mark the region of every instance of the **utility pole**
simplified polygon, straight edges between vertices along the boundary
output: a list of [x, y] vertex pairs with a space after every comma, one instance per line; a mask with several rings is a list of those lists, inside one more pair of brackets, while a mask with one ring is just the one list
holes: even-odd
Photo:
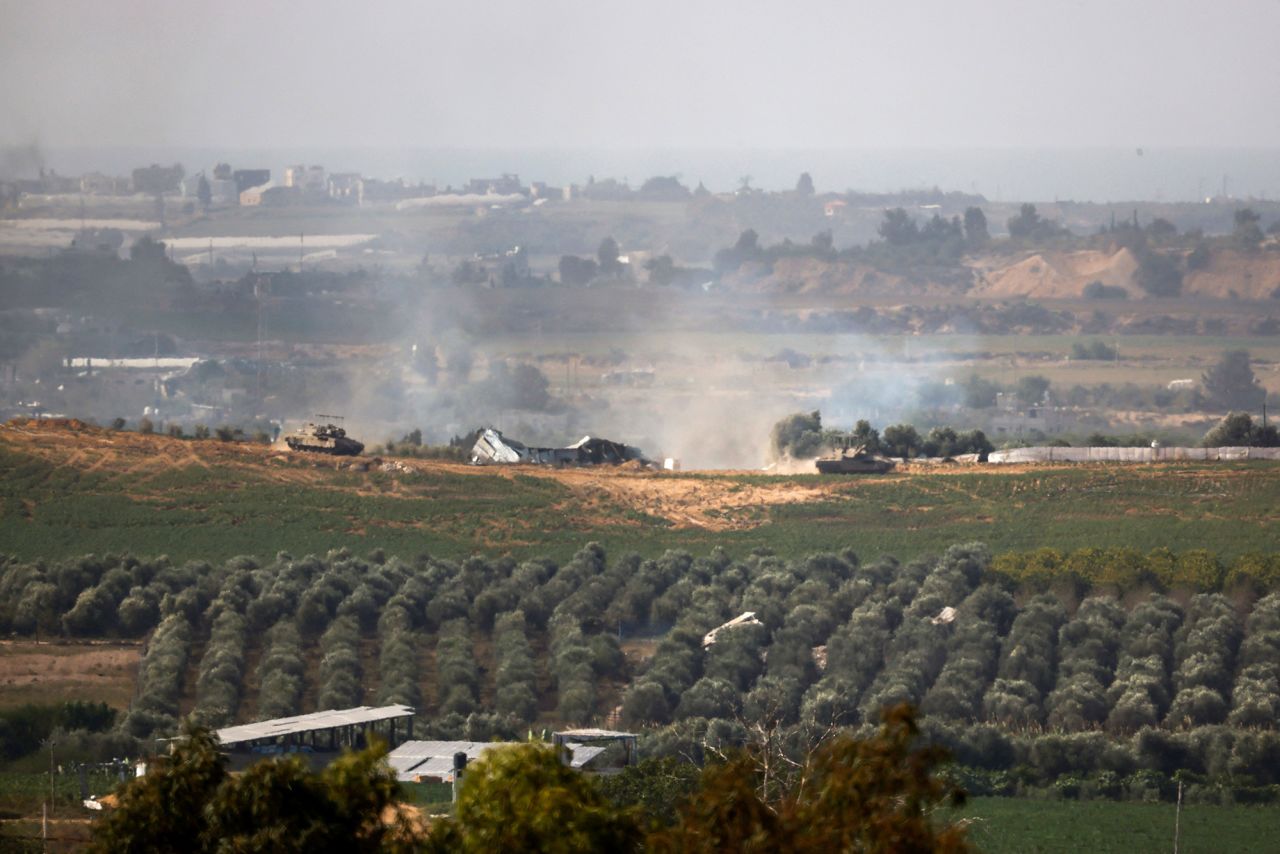
[[54, 762], [53, 748], [55, 743], [51, 737], [42, 740], [41, 745], [49, 748], [49, 785], [48, 798], [42, 811], [42, 838], [44, 849], [48, 851], [48, 818], [54, 804], [54, 784], [53, 780]]
[[1183, 788], [1183, 783], [1179, 779], [1177, 795], [1177, 803], [1175, 817], [1175, 831], [1173, 849], [1173, 854], [1178, 854], [1180, 842], [1180, 818], [1182, 802]]
[[259, 275], [255, 277], [255, 295], [257, 299], [258, 317], [257, 342], [257, 392], [258, 404], [261, 405], [264, 393], [264, 370], [265, 340], [267, 333], [267, 317], [264, 303], [268, 286], [263, 276]]

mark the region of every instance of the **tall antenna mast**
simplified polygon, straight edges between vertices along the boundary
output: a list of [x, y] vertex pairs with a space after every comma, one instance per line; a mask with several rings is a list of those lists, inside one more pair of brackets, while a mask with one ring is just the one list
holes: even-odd
[[255, 280], [255, 295], [257, 299], [258, 317], [257, 340], [257, 397], [260, 405], [263, 399], [264, 352], [267, 323], [267, 318], [264, 307], [264, 287], [262, 275], [256, 275]]

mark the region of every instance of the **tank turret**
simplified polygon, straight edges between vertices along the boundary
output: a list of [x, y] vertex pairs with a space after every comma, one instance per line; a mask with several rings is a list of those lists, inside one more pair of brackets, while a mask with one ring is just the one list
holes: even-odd
[[[359, 455], [364, 449], [363, 443], [347, 437], [345, 429], [332, 423], [310, 423], [286, 437], [285, 442], [291, 450], [334, 455]], [[342, 420], [338, 417], [318, 415], [322, 419]]]
[[873, 455], [867, 452], [865, 445], [857, 445], [843, 450], [835, 456], [819, 458], [814, 462], [819, 472], [825, 474], [880, 474], [890, 471], [895, 465], [893, 460], [877, 455]]

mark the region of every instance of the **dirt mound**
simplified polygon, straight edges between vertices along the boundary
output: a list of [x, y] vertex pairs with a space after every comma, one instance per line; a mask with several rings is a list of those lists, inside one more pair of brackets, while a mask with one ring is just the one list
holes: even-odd
[[1013, 262], [1006, 256], [996, 256], [975, 261], [982, 283], [972, 291], [971, 295], [981, 297], [1028, 297], [1069, 299], [1078, 298], [1089, 283], [1099, 281], [1106, 285], [1125, 288], [1134, 298], [1142, 294], [1133, 284], [1133, 275], [1138, 265], [1137, 259], [1126, 247], [1112, 253], [1091, 250], [1037, 253]]
[[1204, 269], [1191, 272], [1184, 277], [1183, 294], [1219, 298], [1237, 298], [1253, 300], [1269, 299], [1274, 291], [1280, 287], [1280, 252], [1270, 251], [1245, 252], [1237, 250], [1222, 250], [1211, 253], [1208, 265]]
[[5, 426], [14, 429], [33, 430], [56, 429], [78, 432], [103, 432], [102, 428], [74, 418], [54, 418], [44, 419], [22, 418], [12, 418]]

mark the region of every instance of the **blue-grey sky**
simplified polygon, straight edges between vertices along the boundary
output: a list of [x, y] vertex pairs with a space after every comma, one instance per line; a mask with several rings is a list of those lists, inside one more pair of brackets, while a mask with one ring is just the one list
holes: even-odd
[[1280, 0], [1057, 0], [897, 0], [834, 2], [504, 0], [500, 2], [183, 2], [179, 0], [0, 0], [0, 144], [95, 145], [594, 147], [696, 147], [724, 148], [1280, 146]]

